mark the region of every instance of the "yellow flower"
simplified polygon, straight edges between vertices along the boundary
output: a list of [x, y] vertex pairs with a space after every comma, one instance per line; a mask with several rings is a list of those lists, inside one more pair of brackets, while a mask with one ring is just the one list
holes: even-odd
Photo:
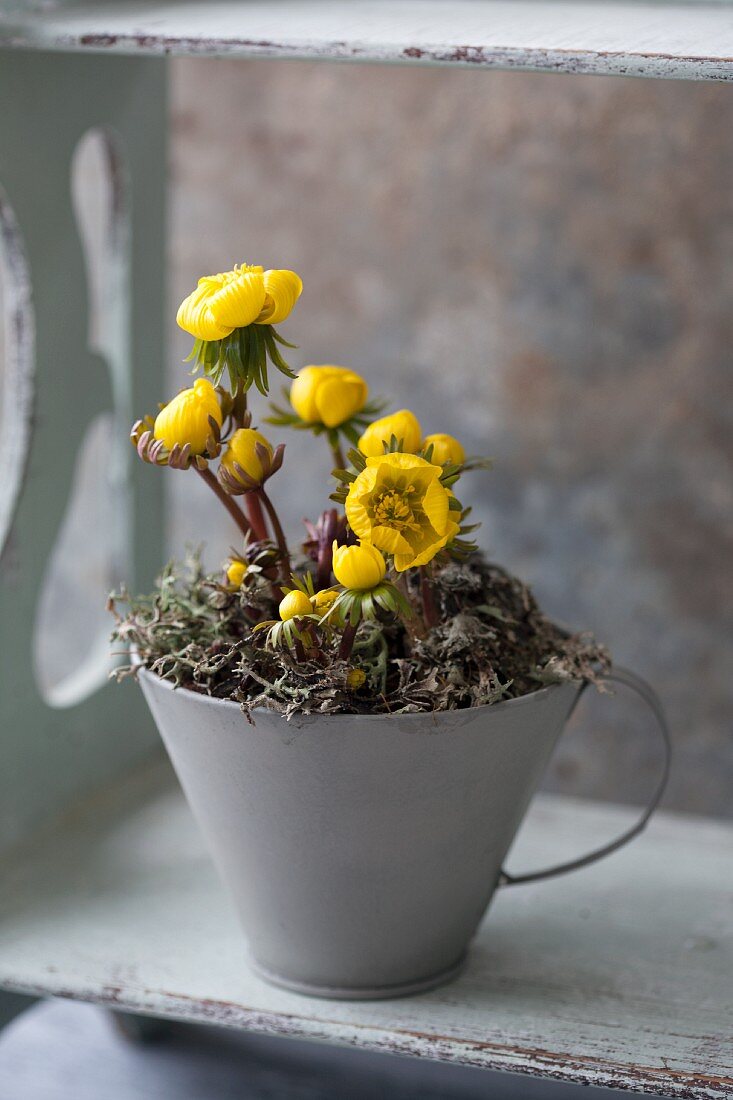
[[386, 563], [383, 556], [377, 548], [368, 542], [357, 545], [339, 547], [334, 540], [333, 549], [333, 571], [337, 581], [348, 590], [363, 591], [375, 588], [384, 579], [386, 572]]
[[227, 272], [201, 277], [197, 287], [180, 305], [177, 315], [178, 325], [197, 339], [205, 341], [216, 341], [228, 336], [233, 330], [254, 324], [273, 325], [285, 320], [294, 307], [302, 291], [302, 281], [296, 273], [288, 270], [265, 270], [261, 267], [242, 264]]
[[234, 433], [225, 452], [222, 456], [218, 473], [220, 481], [224, 488], [231, 492], [239, 492], [259, 487], [272, 470], [273, 458], [273, 449], [268, 440], [257, 430], [250, 428], [241, 428]]
[[247, 573], [248, 568], [246, 563], [239, 559], [231, 559], [226, 570], [227, 579], [230, 585], [236, 589], [240, 588]]
[[415, 453], [421, 449], [422, 429], [415, 415], [406, 408], [395, 413], [376, 420], [366, 428], [359, 441], [359, 450], [368, 457], [377, 457], [383, 455], [385, 442], [388, 446], [392, 436], [396, 437], [402, 453]]
[[338, 593], [332, 589], [318, 591], [311, 599], [312, 606], [314, 612], [323, 616], [330, 610], [338, 597]]
[[313, 611], [310, 600], [306, 593], [298, 589], [294, 589], [287, 593], [279, 605], [279, 613], [281, 621], [287, 621], [297, 617], [301, 617], [312, 613]]
[[447, 433], [436, 433], [426, 436], [423, 442], [423, 450], [427, 450], [431, 444], [433, 448], [431, 460], [434, 464], [443, 465], [447, 463], [455, 465], [462, 465], [465, 460], [465, 452], [463, 447], [457, 439]]
[[352, 668], [347, 674], [346, 681], [348, 690], [354, 692], [360, 690], [364, 685], [366, 681], [366, 674], [362, 669]]
[[351, 483], [345, 505], [348, 522], [358, 537], [393, 555], [395, 568], [399, 571], [428, 563], [459, 531], [459, 525], [452, 519], [449, 504], [451, 493], [441, 483], [442, 468], [414, 455], [402, 453], [393, 453], [368, 458], [366, 467]]
[[330, 428], [335, 428], [362, 410], [369, 394], [367, 384], [357, 373], [340, 366], [325, 365], [304, 367], [290, 387], [290, 401], [298, 416], [307, 423], [321, 423]]
[[168, 403], [159, 413], [155, 421], [153, 432], [154, 438], [161, 441], [169, 451], [176, 445], [180, 447], [189, 446], [192, 454], [203, 454], [206, 449], [206, 443], [213, 433], [209, 418], [213, 419], [219, 429], [222, 422], [222, 413], [214, 386], [208, 379], [198, 379], [191, 388], [183, 390]]

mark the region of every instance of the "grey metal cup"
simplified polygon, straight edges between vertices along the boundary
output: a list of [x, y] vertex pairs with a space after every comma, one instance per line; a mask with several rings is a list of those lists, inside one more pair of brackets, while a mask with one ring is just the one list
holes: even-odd
[[299, 716], [288, 722], [271, 711], [257, 710], [251, 724], [236, 704], [175, 688], [144, 669], [139, 672], [142, 688], [185, 793], [223, 879], [235, 899], [256, 970], [272, 982], [309, 994], [356, 999], [400, 995], [432, 987], [454, 976], [502, 875], [502, 864], [556, 742], [582, 688], [572, 683], [546, 687], [528, 696], [485, 707], [432, 714], [361, 716]]

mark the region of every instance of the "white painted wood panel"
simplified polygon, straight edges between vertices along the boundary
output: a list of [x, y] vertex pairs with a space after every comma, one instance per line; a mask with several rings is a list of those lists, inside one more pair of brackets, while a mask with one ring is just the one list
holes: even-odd
[[[502, 890], [479, 933], [463, 977], [443, 989], [416, 998], [361, 1004], [313, 1000], [268, 987], [248, 970], [244, 943], [230, 903], [219, 885], [183, 799], [164, 768], [156, 768], [102, 795], [20, 849], [0, 867], [0, 985], [17, 991], [73, 997], [137, 1011], [269, 1033], [317, 1038], [333, 1042], [545, 1077], [709, 1100], [733, 1096], [733, 877], [733, 827], [690, 817], [660, 815], [640, 840], [603, 863], [561, 880]], [[515, 868], [533, 867], [595, 845], [632, 819], [629, 809], [547, 797], [538, 800], [509, 864]]]
[[12, 5], [0, 18], [0, 42], [7, 46], [159, 54], [324, 59], [446, 64], [490, 68], [727, 80], [733, 76], [733, 8], [727, 3], [666, 3], [572, 0], [213, 0], [209, 3], [125, 0], [87, 2], [58, 5]]

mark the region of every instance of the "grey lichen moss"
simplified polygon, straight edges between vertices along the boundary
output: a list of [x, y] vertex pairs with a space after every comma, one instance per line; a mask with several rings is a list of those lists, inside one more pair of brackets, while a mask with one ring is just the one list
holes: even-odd
[[[549, 683], [570, 680], [600, 683], [611, 662], [605, 649], [588, 634], [569, 634], [551, 622], [540, 610], [529, 588], [502, 568], [476, 555], [465, 564], [452, 562], [435, 571], [431, 584], [440, 624], [422, 635], [393, 622], [361, 624], [349, 663], [339, 659], [335, 647], [324, 640], [319, 659], [300, 662], [286, 650], [267, 649], [252, 631], [257, 622], [277, 616], [271, 585], [263, 577], [247, 587], [232, 592], [219, 575], [206, 574], [196, 553], [182, 565], [169, 564], [149, 597], [133, 597], [123, 591], [110, 597], [110, 608], [117, 618], [113, 639], [135, 651], [137, 661], [173, 684], [209, 695], [238, 701], [246, 711], [265, 705], [289, 717], [296, 713], [367, 713], [437, 711], [471, 707], [525, 695]], [[367, 677], [359, 690], [353, 690], [353, 668], [361, 669]], [[117, 678], [135, 673], [135, 662], [116, 669]], [[418, 603], [417, 578], [408, 580], [408, 592]]]

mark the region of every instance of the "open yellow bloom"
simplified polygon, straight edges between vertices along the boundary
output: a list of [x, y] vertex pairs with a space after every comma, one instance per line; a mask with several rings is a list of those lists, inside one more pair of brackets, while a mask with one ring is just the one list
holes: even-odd
[[405, 409], [376, 420], [367, 427], [359, 440], [359, 450], [368, 457], [378, 457], [384, 454], [384, 444], [388, 445], [392, 436], [396, 438], [403, 453], [414, 453], [421, 450], [422, 430], [418, 420], [411, 411]]
[[360, 539], [394, 555], [394, 567], [399, 571], [428, 563], [459, 532], [459, 525], [453, 520], [449, 504], [451, 494], [439, 480], [443, 469], [413, 454], [391, 453], [367, 459], [367, 466], [350, 485], [345, 505], [347, 518], [352, 529]]
[[242, 264], [227, 272], [201, 277], [196, 288], [180, 305], [177, 315], [178, 325], [197, 339], [205, 341], [221, 340], [237, 328], [243, 328], [251, 324], [274, 325], [286, 319], [294, 307], [302, 291], [302, 281], [296, 273], [288, 270], [265, 270], [261, 267]]
[[362, 591], [373, 589], [382, 582], [386, 573], [386, 562], [377, 547], [368, 542], [357, 545], [339, 547], [334, 540], [333, 549], [333, 571], [337, 581], [349, 590]]
[[335, 428], [352, 417], [364, 407], [368, 394], [367, 384], [361, 376], [347, 368], [330, 365], [308, 366], [302, 369], [292, 384], [290, 391], [290, 401], [298, 416], [307, 423], [320, 423], [329, 428]]
[[338, 592], [333, 589], [326, 589], [315, 593], [311, 600], [313, 611], [318, 614], [325, 615], [331, 608], [335, 602], [338, 596]]
[[306, 593], [298, 589], [294, 589], [287, 593], [279, 605], [279, 613], [281, 621], [287, 621], [294, 618], [311, 614], [313, 611], [310, 600]]
[[171, 450], [177, 445], [181, 448], [188, 445], [192, 454], [203, 454], [206, 449], [207, 440], [212, 436], [212, 428], [209, 418], [213, 419], [220, 429], [222, 422], [222, 413], [215, 388], [208, 379], [197, 379], [193, 386], [180, 392], [160, 411], [154, 423], [153, 433], [155, 440], [161, 440], [167, 449]]
[[443, 465], [447, 463], [461, 466], [465, 460], [465, 450], [459, 441], [454, 437], [445, 433], [435, 433], [425, 437], [422, 450], [426, 450], [431, 444], [433, 448], [431, 460], [434, 464]]

